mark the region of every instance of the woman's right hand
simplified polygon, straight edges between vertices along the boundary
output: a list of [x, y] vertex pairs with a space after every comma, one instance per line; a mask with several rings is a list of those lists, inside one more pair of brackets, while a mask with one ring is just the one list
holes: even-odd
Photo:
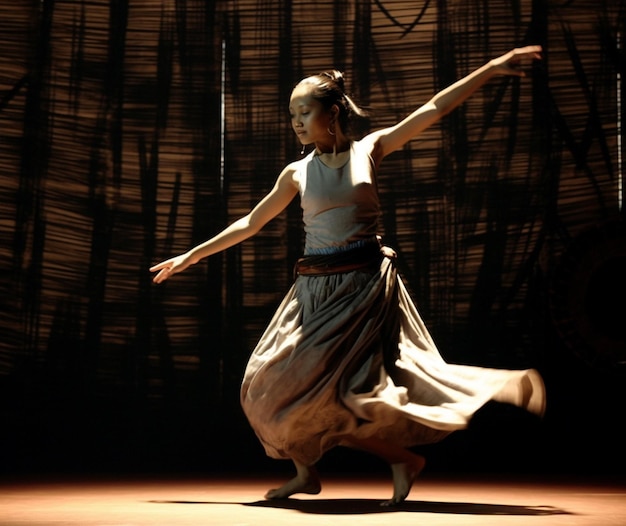
[[170, 277], [174, 274], [181, 272], [190, 266], [196, 263], [198, 261], [193, 261], [188, 252], [171, 258], [153, 266], [150, 269], [151, 272], [158, 272], [153, 279], [153, 283], [161, 283]]

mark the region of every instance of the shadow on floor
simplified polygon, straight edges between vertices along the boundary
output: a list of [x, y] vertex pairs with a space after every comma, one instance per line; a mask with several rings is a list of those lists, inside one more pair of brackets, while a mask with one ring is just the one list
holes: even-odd
[[309, 514], [332, 515], [357, 514], [373, 514], [402, 512], [498, 516], [531, 516], [574, 515], [564, 510], [550, 506], [532, 506], [459, 502], [415, 501], [407, 501], [392, 507], [381, 506], [381, 500], [373, 499], [313, 499], [301, 500], [293, 498], [276, 500], [265, 500], [248, 503], [243, 503], [200, 501], [180, 501], [154, 500], [149, 502], [164, 504], [190, 504], [222, 505], [229, 504], [264, 508], [287, 509]]

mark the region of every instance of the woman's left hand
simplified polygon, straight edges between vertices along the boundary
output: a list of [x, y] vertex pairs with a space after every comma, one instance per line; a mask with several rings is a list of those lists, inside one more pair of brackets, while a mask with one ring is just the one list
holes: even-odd
[[503, 55], [491, 61], [492, 66], [494, 66], [499, 74], [509, 75], [523, 77], [527, 74], [524, 71], [521, 67], [524, 62], [530, 60], [541, 60], [541, 55], [542, 47], [537, 45], [528, 46], [514, 49]]

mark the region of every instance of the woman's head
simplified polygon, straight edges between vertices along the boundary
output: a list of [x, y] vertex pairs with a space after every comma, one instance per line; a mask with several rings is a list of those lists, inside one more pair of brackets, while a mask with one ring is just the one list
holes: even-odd
[[290, 105], [290, 110], [292, 117], [292, 123], [297, 133], [297, 123], [293, 121], [297, 114], [297, 108], [302, 107], [326, 116], [328, 120], [328, 134], [333, 135], [337, 132], [348, 135], [353, 131], [351, 126], [355, 117], [366, 117], [366, 113], [356, 105], [345, 92], [344, 79], [342, 73], [337, 70], [331, 70], [307, 77], [300, 81], [293, 90]]

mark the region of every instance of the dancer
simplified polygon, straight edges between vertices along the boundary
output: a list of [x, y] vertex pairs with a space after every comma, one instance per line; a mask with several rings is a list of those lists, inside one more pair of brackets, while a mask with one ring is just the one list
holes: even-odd
[[241, 388], [241, 403], [246, 416], [269, 456], [294, 461], [297, 475], [284, 485], [265, 494], [267, 499], [282, 499], [297, 493], [318, 494], [322, 488], [315, 464], [326, 451], [340, 444], [376, 454], [390, 464], [393, 478], [393, 495], [381, 504], [394, 506], [407, 498], [414, 480], [423, 468], [426, 460], [408, 448], [439, 441], [452, 432], [466, 427], [473, 414], [491, 399], [514, 404], [542, 416], [545, 406], [545, 388], [536, 369], [506, 370], [445, 363], [396, 271], [394, 250], [382, 245], [378, 234], [380, 209], [376, 186], [376, 172], [381, 161], [462, 103], [497, 74], [523, 76], [522, 63], [541, 58], [539, 45], [515, 49], [484, 65], [442, 91], [396, 125], [353, 139], [350, 125], [365, 114], [345, 92], [343, 75], [335, 69], [305, 78], [294, 87], [289, 103], [292, 127], [302, 145], [314, 147], [305, 157], [284, 167], [271, 191], [247, 214], [210, 239], [184, 253], [150, 267], [157, 284], [210, 256], [252, 237], [300, 194], [305, 233], [304, 255], [296, 264], [296, 278], [247, 363]]

